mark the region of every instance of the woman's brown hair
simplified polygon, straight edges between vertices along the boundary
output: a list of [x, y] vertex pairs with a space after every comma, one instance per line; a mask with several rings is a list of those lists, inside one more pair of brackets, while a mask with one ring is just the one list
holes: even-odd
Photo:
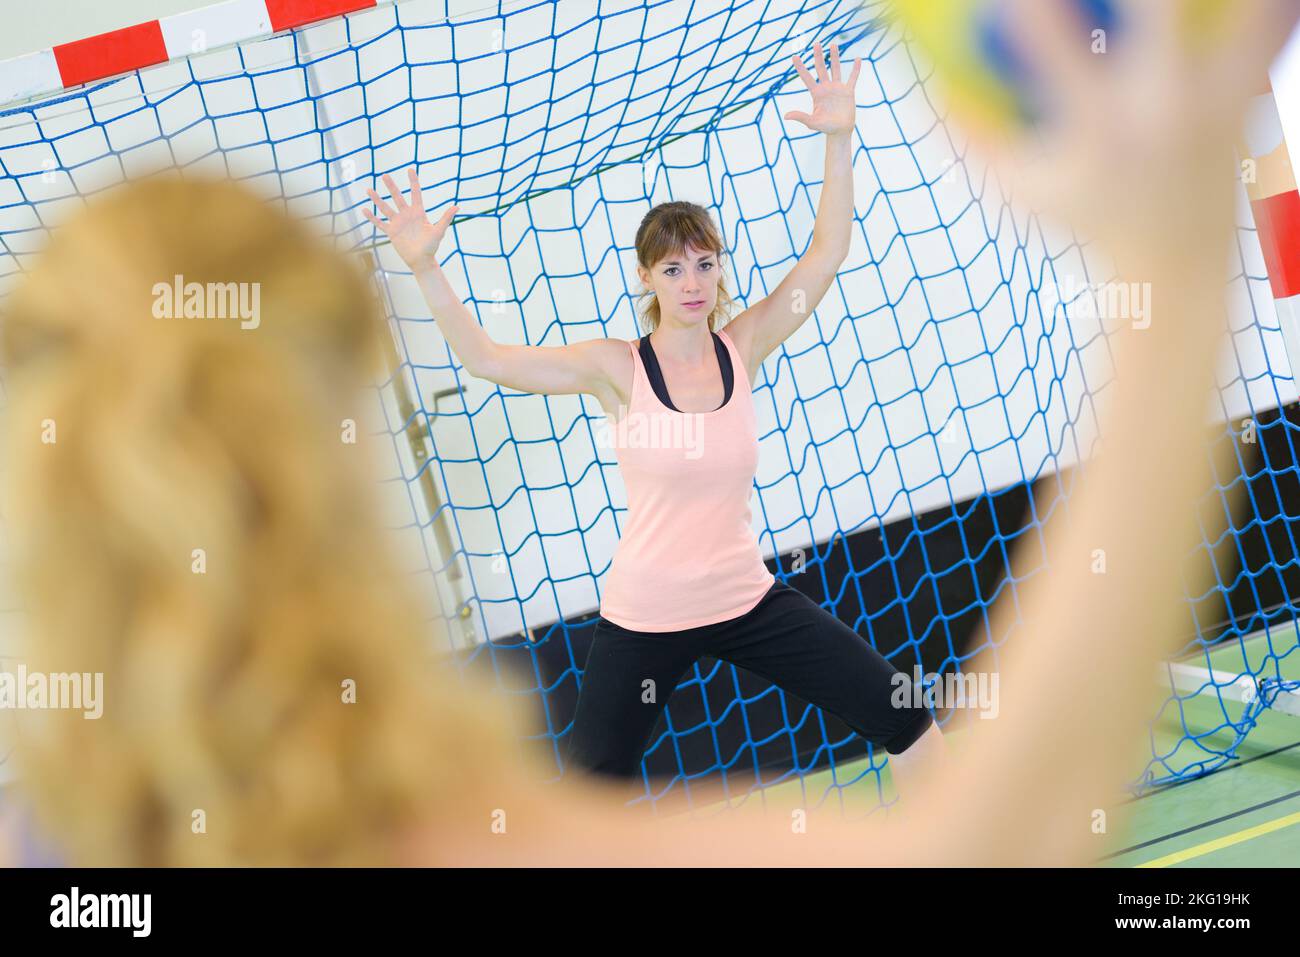
[[[635, 246], [638, 265], [647, 270], [670, 256], [684, 254], [687, 246], [712, 252], [718, 257], [719, 280], [717, 301], [708, 318], [709, 330], [714, 332], [729, 318], [733, 300], [725, 284], [725, 272], [722, 268], [726, 250], [713, 219], [704, 207], [687, 201], [671, 201], [654, 206], [643, 218], [636, 233]], [[645, 289], [637, 297], [648, 300], [639, 310], [642, 326], [648, 332], [653, 332], [660, 323], [660, 307], [653, 290]]]

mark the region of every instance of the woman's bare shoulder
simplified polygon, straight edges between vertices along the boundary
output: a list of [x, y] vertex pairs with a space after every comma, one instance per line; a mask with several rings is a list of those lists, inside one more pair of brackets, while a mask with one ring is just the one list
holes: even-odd
[[613, 338], [591, 340], [596, 360], [600, 367], [605, 385], [605, 394], [596, 395], [607, 412], [616, 412], [618, 407], [630, 404], [631, 385], [634, 374], [632, 352], [636, 344], [625, 339]]

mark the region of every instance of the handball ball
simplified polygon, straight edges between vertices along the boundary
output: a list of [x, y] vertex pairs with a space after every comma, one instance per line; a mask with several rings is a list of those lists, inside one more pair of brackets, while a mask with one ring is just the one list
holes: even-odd
[[[1022, 55], [1013, 44], [1009, 18], [1014, 13], [1006, 0], [890, 0], [890, 18], [905, 28], [934, 67], [935, 77], [956, 118], [979, 132], [1003, 132], [1039, 122], [1049, 110]], [[1121, 0], [1034, 0], [1041, 3], [1056, 3], [1071, 6], [1083, 32], [1079, 42], [1099, 57], [1122, 42], [1128, 4]], [[1190, 45], [1210, 42], [1230, 7], [1231, 0], [1182, 0], [1186, 40]]]

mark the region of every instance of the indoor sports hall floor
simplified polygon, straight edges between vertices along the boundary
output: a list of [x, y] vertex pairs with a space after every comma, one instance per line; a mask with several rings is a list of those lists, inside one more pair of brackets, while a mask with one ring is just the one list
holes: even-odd
[[[1121, 831], [1100, 837], [1098, 865], [1114, 867], [1293, 867], [1300, 863], [1300, 717], [1268, 709], [1238, 749], [1238, 758], [1216, 771], [1126, 800], [1129, 821]], [[865, 760], [782, 783], [743, 797], [731, 813], [766, 813], [805, 806], [852, 817], [864, 815], [877, 805], [876, 775], [863, 775]], [[1224, 724], [1220, 702], [1214, 695], [1186, 698], [1181, 706], [1189, 727], [1198, 733]], [[1185, 734], [1176, 707], [1168, 706], [1152, 730], [1161, 753], [1168, 753]], [[1235, 674], [1241, 669], [1242, 649], [1234, 643], [1212, 654], [1213, 667]], [[1294, 651], [1279, 662], [1283, 680], [1300, 680], [1300, 652]], [[1266, 648], [1258, 636], [1246, 640], [1248, 659], [1257, 670]], [[1229, 727], [1205, 739], [1208, 746], [1226, 748], [1234, 736]], [[887, 768], [883, 775], [884, 798], [893, 801], [894, 794]], [[949, 735], [951, 747], [961, 748], [961, 732]], [[1274, 628], [1274, 648], [1284, 646]], [[1180, 756], [1191, 752], [1185, 741]], [[1229, 712], [1235, 720], [1241, 708]]]
[[[1128, 833], [1116, 836], [1102, 864], [1126, 867], [1291, 867], [1300, 862], [1300, 717], [1268, 709], [1238, 748], [1238, 759], [1200, 778], [1169, 786], [1131, 801], [1132, 818]], [[1200, 696], [1182, 703], [1189, 728], [1214, 728], [1224, 723], [1218, 697]], [[1184, 734], [1175, 708], [1166, 708], [1165, 719], [1154, 728], [1157, 744], [1164, 752]], [[1243, 652], [1235, 643], [1212, 654], [1213, 667], [1239, 671]], [[1292, 653], [1279, 661], [1283, 680], [1300, 680], [1300, 654], [1292, 644]], [[1257, 669], [1266, 649], [1261, 636], [1246, 640], [1248, 660]], [[1217, 742], [1220, 748], [1232, 743], [1231, 729], [1221, 729], [1206, 743]], [[1274, 648], [1281, 648], [1286, 643], [1278, 641], [1279, 629], [1274, 629]]]

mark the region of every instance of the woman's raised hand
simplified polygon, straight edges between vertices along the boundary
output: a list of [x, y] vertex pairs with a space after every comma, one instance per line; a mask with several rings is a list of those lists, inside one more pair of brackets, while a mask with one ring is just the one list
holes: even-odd
[[790, 111], [785, 114], [786, 119], [800, 122], [812, 129], [829, 135], [850, 133], [854, 128], [856, 105], [854, 89], [861, 67], [861, 59], [856, 59], [848, 79], [841, 79], [841, 67], [837, 43], [831, 43], [829, 71], [823, 61], [824, 57], [822, 45], [818, 41], [814, 46], [814, 63], [817, 74], [815, 80], [797, 54], [791, 57], [795, 66], [812, 96], [813, 112]]
[[393, 206], [388, 206], [373, 188], [366, 191], [386, 220], [381, 220], [368, 209], [363, 209], [364, 215], [387, 236], [394, 249], [413, 271], [435, 265], [437, 249], [451, 221], [459, 206], [454, 204], [433, 224], [427, 217], [415, 168], [410, 166], [408, 173], [411, 186], [409, 203], [390, 175], [385, 174], [382, 178], [389, 191]]

